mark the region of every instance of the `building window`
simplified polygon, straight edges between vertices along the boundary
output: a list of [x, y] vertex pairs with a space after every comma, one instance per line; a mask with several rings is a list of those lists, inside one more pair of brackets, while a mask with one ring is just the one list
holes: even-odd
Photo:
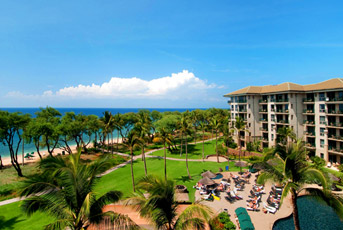
[[319, 101], [325, 101], [325, 93], [321, 92], [323, 93], [319, 93]]
[[291, 115], [291, 120], [293, 120], [293, 115]]
[[248, 114], [248, 118], [250, 118], [250, 115], [252, 114]]
[[251, 127], [251, 123], [249, 123], [248, 126]]
[[271, 139], [273, 142], [274, 138], [274, 134], [271, 134]]
[[320, 112], [325, 112], [325, 104], [320, 104], [319, 107], [320, 108]]
[[325, 116], [320, 116], [320, 124], [325, 124]]
[[291, 109], [293, 109], [293, 104], [291, 104]]
[[323, 160], [324, 158], [324, 153], [321, 153], [320, 156]]
[[324, 139], [320, 139], [320, 147], [323, 148], [324, 148]]
[[320, 136], [324, 136], [324, 134], [325, 128], [320, 128]]
[[249, 110], [251, 108], [249, 103], [248, 106]]

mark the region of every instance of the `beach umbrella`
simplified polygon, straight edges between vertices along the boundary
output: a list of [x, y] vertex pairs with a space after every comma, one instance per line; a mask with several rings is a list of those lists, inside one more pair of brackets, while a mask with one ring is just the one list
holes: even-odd
[[216, 177], [216, 174], [215, 174], [210, 171], [207, 171], [203, 173], [200, 175], [203, 177], [213, 178]]
[[213, 185], [216, 183], [214, 181], [207, 177], [203, 177], [198, 183], [200, 183], [206, 185]]

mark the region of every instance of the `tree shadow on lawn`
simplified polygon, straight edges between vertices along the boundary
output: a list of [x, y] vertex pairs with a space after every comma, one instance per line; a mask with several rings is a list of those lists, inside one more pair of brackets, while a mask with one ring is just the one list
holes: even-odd
[[16, 216], [11, 218], [7, 220], [6, 220], [4, 216], [0, 216], [0, 230], [5, 229], [14, 229], [14, 226], [16, 223], [24, 221], [25, 220], [21, 219], [19, 221], [20, 216]]
[[[202, 150], [197, 149], [195, 145], [191, 144], [193, 145], [188, 145], [187, 147], [187, 151], [189, 155], [198, 155], [196, 156], [202, 155]], [[169, 149], [168, 152], [169, 153], [172, 155], [176, 155], [180, 156], [180, 147], [179, 147], [176, 149], [171, 151]], [[182, 153], [183, 157], [186, 153], [186, 146], [183, 146]]]

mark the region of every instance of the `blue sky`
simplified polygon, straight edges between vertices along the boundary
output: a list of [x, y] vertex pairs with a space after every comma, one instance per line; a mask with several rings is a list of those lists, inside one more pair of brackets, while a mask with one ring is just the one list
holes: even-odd
[[253, 0], [239, 1], [235, 0], [211, 1], [146, 1], [142, 0], [110, 1], [26, 1], [2, 0], [0, 10], [0, 107], [35, 107], [48, 105], [59, 107], [227, 107], [226, 99], [221, 96], [231, 91], [250, 85], [278, 84], [287, 81], [302, 84], [316, 83], [331, 78], [342, 77], [343, 65], [343, 1], [337, 1]]

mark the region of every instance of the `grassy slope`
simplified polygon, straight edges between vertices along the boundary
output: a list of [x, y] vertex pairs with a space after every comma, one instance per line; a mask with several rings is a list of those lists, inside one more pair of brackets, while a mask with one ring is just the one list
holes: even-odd
[[[44, 226], [53, 220], [47, 216], [41, 213], [34, 214], [32, 217], [28, 217], [19, 209], [20, 202], [17, 202], [4, 206], [0, 206], [0, 223], [1, 229], [42, 229]], [[224, 168], [228, 163], [202, 162], [189, 162], [189, 167], [192, 179], [188, 179], [185, 166], [185, 162], [167, 160], [167, 165], [168, 177], [174, 179], [177, 184], [183, 184], [187, 186], [191, 200], [194, 200], [194, 194], [195, 190], [191, 187], [202, 177], [200, 175], [203, 170], [212, 170], [214, 173], [218, 171], [219, 167]], [[102, 177], [94, 190], [99, 193], [99, 195], [111, 190], [118, 190], [122, 191], [125, 197], [129, 196], [132, 191], [132, 185], [130, 171], [130, 165], [126, 165], [126, 166], [109, 174]], [[148, 159], [147, 162], [149, 173], [163, 176], [164, 164], [164, 160], [154, 159]], [[136, 180], [144, 175], [144, 168], [142, 160], [139, 160], [134, 163], [134, 169]], [[230, 162], [230, 170], [238, 171], [238, 168], [234, 166], [232, 162]], [[3, 216], [4, 220], [1, 220], [1, 216]]]
[[[197, 144], [188, 144], [188, 159], [202, 159], [202, 142], [197, 142]], [[204, 148], [205, 156], [215, 154], [215, 145], [216, 141], [212, 140], [204, 143]], [[185, 144], [183, 147], [183, 153], [181, 157], [180, 154], [180, 149], [172, 153], [169, 152], [171, 151], [166, 150], [167, 152], [167, 157], [177, 158], [181, 159], [185, 159], [186, 158], [185, 149]], [[164, 156], [164, 152], [163, 150], [159, 150], [151, 154], [151, 155], [160, 156]], [[218, 140], [218, 145], [222, 144], [223, 142], [222, 140]]]

